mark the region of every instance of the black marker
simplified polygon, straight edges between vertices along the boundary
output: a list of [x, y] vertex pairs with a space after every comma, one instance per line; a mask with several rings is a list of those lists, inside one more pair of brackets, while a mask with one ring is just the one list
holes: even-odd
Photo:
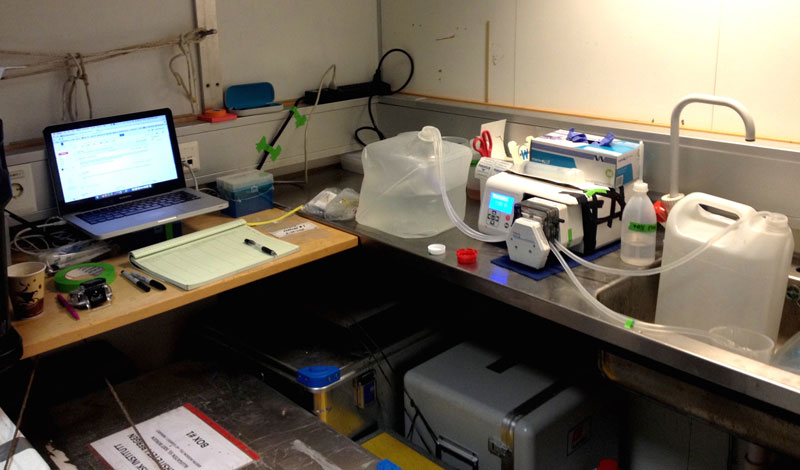
[[277, 253], [273, 250], [267, 247], [261, 245], [254, 241], [250, 239], [245, 239], [244, 242], [246, 244], [262, 251], [262, 252], [271, 256], [277, 256]]
[[152, 278], [146, 276], [140, 273], [136, 272], [131, 272], [131, 275], [142, 282], [151, 286], [159, 290], [166, 290], [166, 287], [161, 283]]
[[137, 286], [145, 292], [150, 292], [150, 287], [146, 284], [138, 279], [130, 273], [123, 270], [122, 269], [121, 273], [123, 277], [124, 277], [132, 283]]

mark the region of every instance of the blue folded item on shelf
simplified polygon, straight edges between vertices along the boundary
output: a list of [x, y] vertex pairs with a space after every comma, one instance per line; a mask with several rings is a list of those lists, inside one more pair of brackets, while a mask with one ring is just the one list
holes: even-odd
[[237, 85], [232, 86], [227, 89], [224, 97], [226, 108], [230, 111], [276, 106], [283, 106], [274, 102], [274, 89], [271, 83], [267, 82], [260, 83], [256, 83]]
[[[503, 267], [536, 280], [541, 280], [555, 274], [563, 272], [564, 270], [560, 263], [551, 254], [544, 268], [536, 269], [513, 261], [506, 255], [492, 260], [493, 264]], [[588, 261], [592, 261], [600, 257], [620, 249], [620, 243], [613, 243], [596, 251], [592, 254], [587, 256], [582, 256], [582, 258]], [[570, 268], [578, 267], [578, 263], [570, 259], [566, 258], [567, 263]]]

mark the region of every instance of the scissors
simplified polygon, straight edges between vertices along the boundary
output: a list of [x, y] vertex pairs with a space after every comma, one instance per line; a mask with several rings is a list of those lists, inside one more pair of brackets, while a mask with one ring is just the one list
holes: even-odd
[[483, 130], [480, 137], [477, 137], [472, 140], [473, 149], [477, 151], [481, 156], [486, 157], [490, 157], [492, 150], [492, 140], [490, 132], [487, 130]]

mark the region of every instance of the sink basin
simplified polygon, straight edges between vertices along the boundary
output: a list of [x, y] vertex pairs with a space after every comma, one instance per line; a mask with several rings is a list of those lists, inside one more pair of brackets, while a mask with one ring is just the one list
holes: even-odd
[[596, 298], [602, 303], [613, 310], [641, 321], [653, 322], [655, 317], [657, 295], [660, 275], [639, 277], [629, 277], [621, 278], [603, 287], [596, 292]]
[[[660, 275], [639, 277], [627, 277], [618, 279], [599, 289], [596, 293], [596, 297], [601, 303], [614, 310], [641, 321], [654, 322], [655, 316], [659, 281]], [[784, 305], [778, 339], [775, 343], [778, 347], [800, 330], [800, 300], [791, 299], [787, 297]], [[797, 275], [800, 270], [798, 263], [794, 262], [792, 268], [795, 275], [789, 277], [789, 287], [800, 290], [800, 276]]]

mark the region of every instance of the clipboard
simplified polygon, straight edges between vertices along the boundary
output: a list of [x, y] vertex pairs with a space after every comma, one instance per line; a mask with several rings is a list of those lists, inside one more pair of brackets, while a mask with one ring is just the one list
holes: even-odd
[[[233, 221], [129, 252], [129, 259], [132, 265], [154, 277], [186, 290], [191, 290], [293, 253], [299, 250], [299, 246], [274, 238], [248, 226], [244, 219], [237, 219]], [[275, 255], [269, 255], [244, 243], [244, 239], [250, 239], [274, 251]]]

